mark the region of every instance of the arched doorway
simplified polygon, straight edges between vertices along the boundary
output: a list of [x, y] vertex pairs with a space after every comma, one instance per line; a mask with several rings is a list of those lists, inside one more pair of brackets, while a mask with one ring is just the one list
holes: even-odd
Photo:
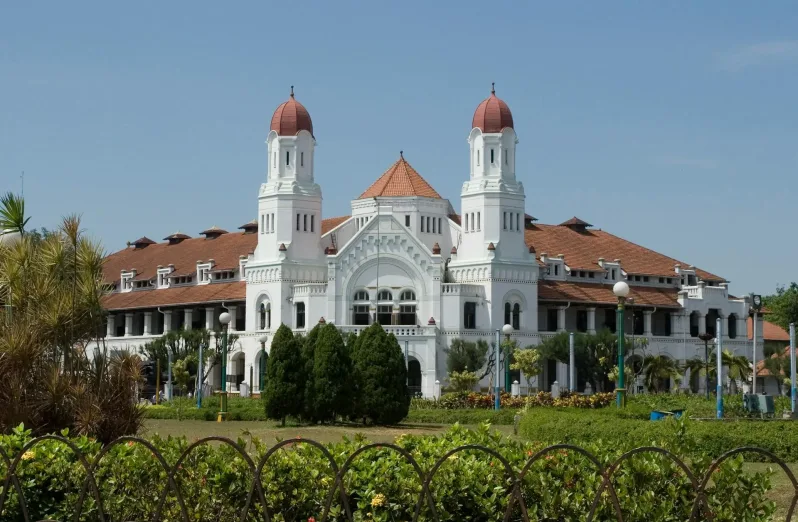
[[245, 356], [243, 352], [239, 352], [234, 355], [231, 361], [231, 365], [227, 368], [228, 378], [228, 382], [232, 382], [233, 386], [232, 390], [238, 390], [240, 385], [245, 379]]
[[409, 357], [408, 364], [408, 392], [413, 396], [420, 396], [422, 392], [422, 381], [421, 366], [419, 361], [413, 357]]

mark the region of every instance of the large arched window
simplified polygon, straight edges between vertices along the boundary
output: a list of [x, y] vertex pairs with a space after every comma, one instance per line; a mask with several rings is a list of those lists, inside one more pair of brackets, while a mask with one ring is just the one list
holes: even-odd
[[305, 320], [305, 303], [301, 302], [296, 304], [296, 328], [299, 329], [305, 328], [306, 321]]
[[400, 303], [399, 324], [402, 325], [412, 326], [417, 324], [416, 311], [416, 296], [414, 290], [403, 290], [400, 295]]
[[520, 330], [520, 303], [514, 303], [512, 311], [512, 326], [514, 330]]
[[736, 314], [730, 314], [728, 318], [728, 324], [727, 329], [729, 339], [735, 339], [737, 336], [737, 318]]
[[258, 326], [260, 330], [265, 330], [270, 329], [271, 323], [271, 309], [270, 302], [267, 301], [260, 304], [258, 311]]
[[370, 324], [369, 301], [369, 293], [365, 290], [358, 290], [353, 297], [354, 304], [353, 305], [353, 324], [355, 325], [366, 326]]
[[391, 290], [380, 290], [378, 293], [378, 303], [382, 303], [377, 305], [377, 322], [382, 325], [385, 326], [393, 324], [393, 303], [392, 305], [393, 297]]
[[504, 324], [510, 324], [511, 322], [511, 304], [507, 301], [504, 306]]

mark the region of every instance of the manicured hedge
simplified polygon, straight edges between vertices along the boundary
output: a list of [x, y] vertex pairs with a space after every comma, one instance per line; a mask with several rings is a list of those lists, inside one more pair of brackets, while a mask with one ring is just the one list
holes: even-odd
[[[640, 418], [633, 407], [625, 412], [609, 408], [604, 410], [574, 411], [561, 408], [544, 408], [530, 409], [522, 416], [519, 433], [528, 440], [549, 443], [570, 443], [578, 445], [588, 444], [599, 441], [623, 450], [646, 445], [677, 447], [688, 443], [692, 446], [691, 455], [702, 455], [716, 458], [727, 451], [744, 446], [753, 446], [768, 450], [788, 462], [798, 462], [798, 422], [784, 420], [691, 420], [685, 417], [680, 421], [671, 420], [655, 421]], [[749, 456], [749, 460], [759, 460]]]
[[[467, 445], [485, 446], [504, 457], [516, 477], [541, 445], [508, 440], [485, 425], [474, 431], [456, 426], [440, 436], [401, 435], [395, 442], [415, 459], [421, 469], [422, 478], [400, 453], [383, 448], [369, 449], [357, 457], [343, 480], [354, 520], [381, 522], [412, 520], [424, 475], [452, 449]], [[501, 461], [489, 453], [465, 449], [446, 458], [429, 485], [438, 517], [432, 517], [425, 503], [421, 520], [498, 520], [509, 503], [506, 488], [511, 483]], [[167, 473], [146, 446], [130, 441], [112, 447], [95, 471], [102, 507], [89, 494], [81, 520], [96, 520], [101, 508], [107, 520], [150, 520], [165, 490]], [[188, 519], [196, 521], [238, 520], [250, 490], [252, 475], [243, 459], [228, 445], [210, 444], [196, 447], [177, 470], [175, 479], [188, 511]], [[320, 520], [326, 500], [336, 483], [328, 462], [317, 448], [296, 441], [273, 455], [263, 469], [264, 498], [273, 520], [290, 521]], [[520, 487], [531, 520], [584, 520], [603, 477], [578, 453], [562, 449], [551, 452], [531, 466]], [[656, 454], [642, 454], [626, 462], [613, 477], [625, 522], [688, 520], [696, 494], [676, 464]], [[79, 492], [86, 475], [74, 454], [59, 441], [45, 440], [24, 452], [18, 473], [30, 520], [72, 520]], [[771, 521], [776, 505], [766, 498], [770, 487], [770, 473], [746, 474], [740, 458], [727, 462], [714, 476], [706, 495], [714, 521]], [[184, 438], [155, 439], [150, 440], [172, 468], [190, 443]], [[368, 442], [360, 437], [326, 445], [338, 465]], [[12, 435], [0, 436], [0, 450], [9, 455], [18, 455], [31, 434], [18, 428]], [[0, 520], [23, 520], [17, 491], [12, 489], [0, 515]], [[102, 446], [83, 436], [70, 439], [92, 463]], [[237, 443], [258, 463], [269, 448], [255, 438]], [[169, 494], [161, 520], [183, 520], [174, 494]], [[592, 444], [587, 447], [606, 465], [619, 454], [615, 448]], [[595, 520], [616, 520], [609, 497], [601, 497]], [[335, 494], [329, 521], [347, 520], [340, 497]], [[254, 502], [247, 520], [265, 520], [262, 503]], [[693, 470], [701, 476], [706, 470], [706, 461], [693, 461]], [[0, 458], [0, 485], [7, 469]], [[518, 504], [510, 520], [521, 520]]]
[[[144, 417], [151, 419], [175, 419], [215, 421], [220, 407], [219, 397], [208, 397], [203, 400], [203, 406], [200, 410], [196, 408], [196, 399], [177, 398], [170, 402], [155, 406], [144, 406]], [[262, 401], [250, 398], [228, 397], [228, 420], [243, 421], [265, 421], [267, 418]]]
[[482, 409], [459, 409], [455, 410], [441, 409], [411, 409], [404, 423], [413, 423], [453, 424], [458, 423], [465, 425], [475, 425], [484, 422], [488, 422], [494, 425], [513, 425], [515, 415], [521, 411], [517, 408], [506, 408], [498, 411]]

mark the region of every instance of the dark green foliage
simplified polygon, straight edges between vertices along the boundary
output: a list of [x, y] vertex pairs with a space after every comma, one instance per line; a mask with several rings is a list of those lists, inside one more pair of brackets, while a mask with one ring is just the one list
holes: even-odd
[[[652, 407], [646, 399], [621, 411], [611, 407], [597, 410], [571, 410], [563, 408], [531, 408], [523, 416], [520, 426], [520, 433], [529, 440], [548, 444], [567, 443], [585, 446], [599, 442], [622, 451], [645, 445], [672, 447], [685, 436], [673, 427], [674, 422], [648, 420]], [[759, 447], [770, 451], [788, 462], [798, 462], [798, 447], [792, 441], [798, 440], [798, 423], [779, 420], [766, 421], [750, 419], [724, 421], [706, 420], [686, 420], [684, 425], [692, 447], [691, 455], [715, 458], [732, 449], [745, 446]], [[684, 407], [684, 403], [674, 397], [658, 404]], [[694, 404], [713, 402], [697, 398], [689, 401], [687, 406]], [[684, 418], [695, 414], [694, 410], [688, 409]], [[746, 455], [747, 459], [758, 460], [754, 455]], [[706, 408], [701, 404], [701, 412]]]
[[358, 337], [352, 353], [353, 373], [356, 397], [353, 418], [368, 420], [377, 424], [395, 424], [407, 416], [410, 400], [407, 388], [407, 373], [402, 350], [393, 334], [387, 334], [381, 326], [375, 323], [361, 333]]
[[786, 330], [788, 330], [790, 322], [798, 323], [798, 283], [793, 282], [787, 287], [778, 287], [775, 294], [767, 296], [763, 296], [763, 304], [768, 310], [767, 320], [774, 323]]
[[302, 362], [304, 369], [304, 383], [303, 410], [302, 414], [304, 419], [312, 419], [314, 416], [314, 397], [315, 389], [313, 384], [314, 374], [314, 364], [317, 340], [320, 331], [323, 325], [317, 323], [310, 331], [306, 337], [302, 339], [301, 347]]
[[474, 342], [466, 341], [462, 339], [453, 339], [450, 343], [449, 347], [444, 349], [447, 356], [447, 367], [449, 373], [456, 372], [477, 372], [484, 367], [487, 359], [488, 342], [481, 340]]
[[285, 420], [286, 416], [297, 416], [303, 413], [303, 396], [304, 370], [301, 352], [301, 346], [288, 327], [282, 324], [278, 329], [272, 342], [269, 363], [267, 367], [267, 381], [263, 396], [266, 414], [269, 418]]
[[480, 409], [458, 409], [454, 410], [438, 409], [411, 409], [405, 421], [407, 423], [426, 423], [446, 425], [457, 423], [464, 425], [476, 425], [485, 422], [495, 425], [513, 425], [515, 416], [521, 411], [516, 408], [504, 408], [500, 410]]
[[351, 362], [343, 340], [338, 330], [334, 325], [328, 324], [321, 328], [317, 338], [313, 370], [312, 415], [312, 420], [322, 422], [335, 420], [337, 416], [347, 416], [351, 409], [352, 399]]

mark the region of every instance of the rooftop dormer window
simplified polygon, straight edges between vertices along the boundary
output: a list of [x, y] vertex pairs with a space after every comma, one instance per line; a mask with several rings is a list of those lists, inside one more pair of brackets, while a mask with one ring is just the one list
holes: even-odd
[[136, 281], [133, 281], [134, 288], [137, 289], [145, 289], [150, 288], [153, 286], [151, 280], [140, 280]]
[[134, 270], [130, 272], [122, 272], [121, 277], [121, 292], [130, 292], [133, 288], [133, 280], [136, 274]]
[[214, 272], [214, 277], [213, 277], [215, 281], [229, 280], [235, 278], [235, 271], [231, 270], [227, 271]]

